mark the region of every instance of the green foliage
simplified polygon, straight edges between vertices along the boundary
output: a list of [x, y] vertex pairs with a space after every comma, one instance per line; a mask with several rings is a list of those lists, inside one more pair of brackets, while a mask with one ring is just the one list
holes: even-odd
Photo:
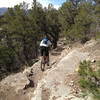
[[96, 17], [95, 15], [96, 27], [95, 31], [96, 33], [96, 38], [99, 38], [100, 40], [100, 4], [99, 4], [95, 6], [95, 13]]
[[58, 17], [59, 14], [57, 10], [52, 7], [52, 4], [50, 8], [50, 4], [46, 12], [46, 28], [45, 26], [47, 34], [48, 35], [51, 37], [53, 43], [53, 47], [56, 48], [57, 46], [57, 42], [59, 38], [60, 29], [60, 25]]
[[92, 10], [93, 8], [91, 4], [86, 3], [81, 5], [80, 5], [78, 10], [78, 14], [75, 19], [75, 24], [77, 27], [77, 31], [84, 36], [85, 35], [86, 35], [90, 34], [90, 30], [91, 32], [90, 28], [93, 22], [93, 18], [91, 17], [93, 17]]
[[71, 2], [65, 2], [59, 10], [60, 15], [59, 19], [61, 24], [62, 24], [62, 30], [65, 32], [69, 30], [70, 30], [70, 28], [74, 23], [74, 19], [77, 13], [76, 9], [74, 8]]
[[[48, 35], [53, 42], [53, 46], [56, 47], [57, 45], [58, 37], [59, 39], [60, 26], [58, 18], [58, 11], [55, 9], [54, 9], [53, 5], [49, 5], [48, 8], [42, 8], [42, 5], [34, 0], [33, 4], [32, 5], [32, 9], [28, 9], [28, 4], [27, 4], [24, 2], [19, 5], [17, 5], [13, 8], [8, 8], [8, 10], [5, 14], [4, 16], [0, 17], [0, 29], [3, 29], [1, 30], [0, 31], [0, 72], [2, 75], [2, 68], [3, 68], [8, 72], [14, 72], [19, 70], [22, 69], [22, 66], [25, 65], [31, 66], [32, 65], [39, 54], [38, 50], [39, 48], [39, 44], [41, 39], [45, 34]], [[33, 60], [34, 58], [34, 61]]]
[[[9, 8], [7, 13], [4, 16], [2, 20], [4, 22], [1, 26], [3, 30], [2, 32], [1, 30], [0, 36], [1, 40], [0, 41], [0, 72], [4, 66], [5, 71], [6, 69], [8, 73], [9, 72], [14, 72], [20, 70], [22, 66], [26, 64], [27, 65], [31, 63], [33, 59], [35, 59], [37, 57], [38, 51], [38, 46], [37, 41], [40, 39], [37, 39], [38, 35], [37, 33], [39, 32], [37, 28], [36, 30], [36, 24], [35, 20], [31, 20], [30, 15], [31, 17], [30, 13], [28, 13], [27, 5], [26, 3], [22, 3], [24, 4], [17, 5], [13, 8]], [[35, 17], [35, 16], [36, 15], [32, 16]]]
[[12, 61], [14, 57], [14, 53], [12, 49], [11, 48], [3, 47], [5, 46], [0, 46], [0, 64], [7, 65], [12, 64]]
[[98, 32], [96, 32], [96, 39], [100, 39], [100, 31]]
[[87, 2], [83, 0], [84, 1], [79, 0], [76, 6], [72, 4], [74, 3], [72, 2], [73, 1], [75, 0], [72, 0], [71, 2], [69, 1], [70, 2], [66, 2], [60, 7], [59, 11], [60, 15], [59, 16], [59, 20], [62, 26], [61, 28], [63, 33], [65, 34], [67, 40], [71, 41], [75, 41], [79, 40], [83, 41], [84, 40], [88, 40], [92, 37], [96, 36], [96, 32], [99, 32], [100, 30], [99, 28], [100, 24], [99, 17], [100, 19], [100, 5], [96, 5], [98, 4], [94, 5], [92, 2], [88, 2], [88, 0], [87, 1]]
[[99, 65], [99, 69], [95, 71], [93, 69], [91, 66], [92, 66], [90, 61], [84, 61], [80, 63], [80, 65], [79, 69], [80, 67], [79, 72], [80, 78], [79, 82], [81, 87], [86, 90], [83, 91], [87, 91], [93, 94], [96, 99], [99, 100], [100, 98], [100, 67]]

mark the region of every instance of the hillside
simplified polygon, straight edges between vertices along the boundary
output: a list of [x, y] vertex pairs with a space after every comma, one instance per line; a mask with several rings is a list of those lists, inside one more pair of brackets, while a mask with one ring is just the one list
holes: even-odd
[[[55, 4], [61, 1], [54, 1], [52, 0], [45, 8], [44, 5], [47, 2], [44, 0], [41, 1], [37, 0], [32, 0], [29, 4], [23, 1], [23, 2], [18, 4], [17, 5], [15, 1], [15, 6], [11, 6], [10, 8], [0, 8], [0, 100], [94, 100], [93, 98], [100, 100], [100, 0], [67, 0], [63, 3], [59, 3], [60, 6], [59, 9], [55, 9]], [[52, 44], [52, 48], [53, 48], [50, 52], [50, 66], [46, 66], [44, 72], [41, 71], [40, 65], [41, 63], [40, 58], [40, 54], [42, 48], [40, 47], [41, 43], [47, 47], [50, 45], [48, 40], [50, 40]], [[0, 1], [1, 7], [8, 2], [3, 3], [3, 1]], [[46, 37], [46, 43], [43, 42], [45, 39]], [[53, 5], [50, 3], [56, 3]], [[31, 7], [30, 9], [30, 4], [31, 2]]]
[[7, 8], [3, 7], [4, 8], [0, 8], [0, 15], [3, 15], [6, 11], [7, 13]]
[[[78, 76], [77, 71], [80, 61], [87, 60], [98, 60], [100, 57], [100, 43], [94, 40], [90, 40], [92, 41], [88, 41], [85, 45], [82, 45], [78, 43], [74, 43], [73, 45], [69, 45], [69, 46], [62, 44], [62, 42], [60, 42], [58, 48], [51, 52], [51, 57], [50, 55], [51, 62], [51, 66], [46, 68], [45, 72], [41, 72], [40, 67], [40, 62], [35, 63], [31, 68], [25, 69], [25, 71], [12, 75], [9, 76], [0, 82], [0, 100], [23, 100], [86, 100], [80, 96], [81, 92], [81, 90], [78, 85], [77, 83], [78, 79]], [[89, 96], [88, 99], [88, 100], [92, 100]]]

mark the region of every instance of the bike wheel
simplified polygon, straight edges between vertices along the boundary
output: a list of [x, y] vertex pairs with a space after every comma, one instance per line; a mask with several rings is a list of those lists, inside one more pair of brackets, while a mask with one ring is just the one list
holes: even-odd
[[41, 61], [41, 71], [44, 71], [45, 66], [45, 62], [43, 61]]

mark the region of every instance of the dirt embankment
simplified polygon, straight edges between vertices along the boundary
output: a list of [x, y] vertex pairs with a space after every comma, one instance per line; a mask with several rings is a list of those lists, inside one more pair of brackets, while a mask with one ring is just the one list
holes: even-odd
[[[6, 78], [0, 82], [0, 100], [41, 100], [85, 100], [79, 96], [81, 90], [79, 88], [76, 81], [78, 80], [76, 69], [77, 69], [80, 62], [86, 59], [87, 60], [99, 60], [100, 58], [100, 43], [94, 40], [92, 40], [83, 45], [82, 45], [78, 43], [72, 44], [74, 45], [67, 46], [60, 42], [58, 48], [51, 52], [50, 59], [50, 64], [51, 66], [45, 68], [45, 72], [42, 72], [40, 69], [40, 61], [34, 64], [31, 68], [25, 69], [26, 70], [22, 73], [20, 73], [13, 75], [11, 75]], [[91, 98], [90, 100], [92, 100]]]

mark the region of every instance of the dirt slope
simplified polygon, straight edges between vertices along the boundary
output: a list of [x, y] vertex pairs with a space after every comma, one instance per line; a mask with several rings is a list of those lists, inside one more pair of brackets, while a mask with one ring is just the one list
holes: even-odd
[[[65, 99], [67, 100], [69, 97], [71, 93], [72, 92], [70, 87], [67, 84], [66, 86], [66, 81], [69, 76], [69, 75], [74, 74], [74, 73], [76, 66], [78, 66], [80, 62], [81, 61], [85, 60], [88, 56], [88, 53], [84, 53], [80, 52], [77, 48], [77, 50], [74, 50], [71, 52], [60, 61], [57, 65], [57, 67], [50, 69], [52, 70], [46, 71], [44, 74], [46, 75], [41, 79], [43, 80], [40, 80], [36, 89], [34, 93], [35, 96], [30, 100], [66, 100]], [[47, 95], [45, 99], [43, 95], [46, 94], [44, 95], [49, 94], [48, 97], [48, 99], [47, 99]], [[44, 91], [47, 91], [47, 93], [44, 93]], [[57, 98], [55, 99], [52, 98]]]
[[[44, 72], [43, 73], [40, 69], [40, 61], [39, 61], [32, 66], [31, 68], [25, 69], [25, 71], [14, 75], [11, 75], [6, 78], [0, 82], [0, 100], [41, 100], [86, 100], [79, 96], [81, 90], [79, 89], [78, 85], [76, 85], [77, 78], [78, 78], [76, 70], [77, 69], [80, 62], [86, 59], [89, 60], [96, 60], [100, 59], [100, 43], [94, 40], [92, 40], [83, 45], [76, 43], [71, 46], [67, 46], [62, 44], [62, 42], [60, 42], [58, 48], [51, 52], [51, 57], [50, 55], [51, 62], [50, 67], [46, 67]], [[30, 79], [33, 83], [29, 84], [30, 83]], [[88, 100], [93, 100], [90, 98], [88, 98]], [[26, 86], [28, 87], [25, 87]]]

